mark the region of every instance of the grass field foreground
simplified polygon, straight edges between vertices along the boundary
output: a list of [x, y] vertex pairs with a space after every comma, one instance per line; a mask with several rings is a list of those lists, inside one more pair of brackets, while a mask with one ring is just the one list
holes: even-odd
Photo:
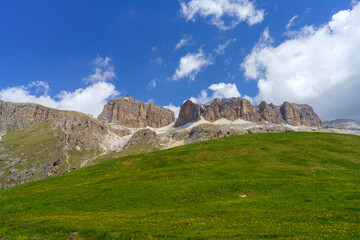
[[348, 135], [317, 133], [271, 133], [230, 137], [188, 145], [167, 150], [115, 159], [90, 167], [77, 170], [63, 176], [30, 183], [0, 191], [0, 239], [360, 239], [360, 137]]

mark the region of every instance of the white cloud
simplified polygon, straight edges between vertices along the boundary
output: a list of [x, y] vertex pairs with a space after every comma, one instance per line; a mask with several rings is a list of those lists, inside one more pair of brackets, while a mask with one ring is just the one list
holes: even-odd
[[104, 106], [109, 98], [112, 98], [119, 94], [115, 89], [115, 87], [113, 84], [105, 82], [97, 82], [83, 89], [82, 88], [78, 89], [73, 92], [62, 91], [57, 97], [59, 99], [57, 108], [62, 109], [78, 111], [86, 113], [91, 114], [96, 117], [102, 111]]
[[219, 44], [217, 48], [216, 50], [215, 48], [215, 52], [220, 55], [224, 55], [225, 51], [225, 50], [228, 46], [230, 44], [236, 42], [236, 39], [231, 39], [227, 40], [224, 44]]
[[245, 71], [245, 76], [250, 79], [258, 80], [259, 98], [278, 104], [284, 101], [311, 104], [323, 119], [346, 117], [360, 119], [360, 54], [360, 2], [350, 10], [344, 10], [333, 15], [331, 21], [318, 28], [311, 26], [307, 26], [293, 34], [292, 37], [278, 46], [274, 46], [269, 42], [264, 41], [264, 36], [245, 59], [242, 66]]
[[[80, 88], [72, 92], [62, 91], [54, 97], [48, 96], [49, 86], [46, 82], [40, 81], [30, 83], [28, 86], [20, 86], [7, 88], [0, 90], [0, 99], [4, 101], [17, 102], [28, 102], [37, 103], [49, 107], [58, 109], [79, 111], [84, 113], [91, 114], [96, 117], [103, 109], [103, 107], [109, 99], [114, 97], [119, 94], [114, 85], [105, 81], [111, 79], [108, 77], [104, 77], [104, 81], [98, 80], [93, 82], [85, 88]], [[95, 68], [101, 67], [101, 64], [105, 64], [107, 68], [111, 67], [113, 69], [109, 62], [100, 61], [99, 63], [95, 58], [94, 62]], [[38, 95], [40, 89], [44, 90], [42, 94]], [[94, 79], [96, 78], [91, 78], [92, 74], [88, 79]], [[105, 57], [105, 60], [110, 58]], [[36, 87], [35, 91], [32, 89]]]
[[175, 106], [175, 105], [171, 103], [168, 105], [163, 107], [169, 109], [173, 111], [176, 118], [178, 117], [180, 111], [180, 107], [179, 106]]
[[209, 96], [208, 95], [207, 90], [205, 89], [203, 89], [197, 97], [191, 97], [190, 100], [195, 103], [203, 104], [208, 102], [211, 101], [212, 98]]
[[190, 80], [194, 80], [196, 75], [200, 72], [201, 69], [209, 65], [213, 64], [212, 58], [210, 55], [208, 56], [204, 54], [202, 49], [200, 48], [198, 53], [195, 54], [189, 53], [180, 59], [179, 67], [178, 68], [172, 78], [172, 80], [178, 80], [184, 78], [189, 78]]
[[102, 81], [107, 81], [113, 79], [115, 76], [114, 68], [112, 64], [110, 63], [111, 59], [108, 57], [103, 58], [99, 56], [92, 61], [92, 62], [94, 66], [94, 73], [87, 77], [82, 79], [87, 83], [94, 83]]
[[152, 63], [159, 64], [159, 65], [163, 65], [163, 59], [160, 57], [158, 57], [149, 61]]
[[185, 35], [176, 45], [174, 49], [175, 50], [177, 50], [186, 45], [190, 43], [189, 42], [192, 40], [192, 36]]
[[57, 102], [45, 93], [42, 95], [38, 96], [36, 95], [36, 91], [32, 93], [30, 92], [31, 84], [27, 85], [29, 86], [23, 86], [11, 87], [0, 90], [0, 99], [4, 101], [15, 102], [26, 102], [31, 103], [29, 102], [36, 103], [49, 107], [56, 108], [57, 106]]
[[[216, 26], [221, 30], [225, 30], [233, 28], [238, 24], [242, 22], [246, 21], [250, 26], [260, 22], [264, 19], [264, 10], [260, 10], [256, 9], [254, 5], [251, 1], [247, 0], [192, 0], [188, 3], [180, 2], [181, 7], [181, 11], [186, 20], [190, 20], [195, 21], [195, 16], [198, 15], [205, 18], [209, 17], [212, 24]], [[228, 18], [228, 21], [223, 20]]]
[[44, 92], [45, 95], [47, 95], [50, 88], [50, 87], [47, 82], [41, 81], [34, 81], [36, 82], [32, 82], [27, 86], [30, 88], [35, 88], [35, 93], [38, 94], [42, 92]]
[[155, 79], [151, 81], [150, 81], [147, 87], [148, 92], [149, 91], [156, 87], [157, 85], [157, 83]]
[[[226, 83], [221, 82], [223, 83], [214, 84], [210, 85], [207, 89], [202, 90], [198, 96], [199, 97], [191, 97], [190, 100], [196, 103], [203, 104], [207, 103], [213, 99], [218, 98], [222, 99], [225, 98], [240, 97], [241, 95], [238, 90], [236, 84]], [[212, 95], [207, 94], [209, 89], [212, 93]]]
[[298, 15], [296, 15], [291, 18], [286, 26], [286, 29], [290, 29], [294, 24], [295, 21], [298, 17]]

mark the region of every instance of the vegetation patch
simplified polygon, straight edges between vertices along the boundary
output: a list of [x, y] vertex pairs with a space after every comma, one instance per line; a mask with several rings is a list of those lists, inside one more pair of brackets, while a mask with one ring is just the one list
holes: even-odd
[[97, 165], [77, 170], [60, 177], [50, 178], [0, 191], [0, 238], [7, 239], [360, 239], [360, 137], [347, 135], [318, 133], [269, 133], [230, 137], [188, 145], [167, 150], [113, 159]]

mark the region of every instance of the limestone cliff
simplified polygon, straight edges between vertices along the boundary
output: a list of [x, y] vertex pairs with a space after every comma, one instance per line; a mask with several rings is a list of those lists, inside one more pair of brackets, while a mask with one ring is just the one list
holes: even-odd
[[182, 126], [189, 122], [192, 122], [200, 120], [203, 113], [203, 111], [202, 107], [198, 104], [191, 102], [193, 101], [187, 100], [181, 107], [179, 115], [177, 121], [176, 121], [174, 126], [177, 127]]
[[182, 126], [189, 122], [195, 122], [201, 119], [201, 117], [210, 122], [213, 122], [223, 118], [233, 121], [239, 119], [254, 122], [264, 122], [264, 121], [276, 124], [287, 124], [295, 126], [321, 127], [321, 120], [313, 110], [311, 106], [303, 104], [297, 104], [285, 102], [280, 106], [276, 106], [272, 104], [267, 105], [264, 101], [257, 106], [253, 106], [248, 100], [241, 98], [219, 99], [217, 98], [201, 106], [188, 100], [181, 106], [179, 117], [175, 124], [176, 127]]
[[251, 104], [248, 100], [241, 98], [219, 99], [217, 98], [203, 105], [204, 112], [203, 116], [205, 120], [212, 122], [224, 118], [232, 121], [240, 118], [244, 120], [251, 121], [260, 121], [262, 120], [257, 112], [255, 107], [251, 105]]
[[170, 124], [175, 121], [175, 117], [174, 113], [170, 110], [159, 106], [152, 102], [148, 104], [134, 99], [131, 97], [121, 97], [113, 100], [106, 104], [102, 112], [98, 117], [98, 120], [104, 123], [111, 123], [127, 127], [136, 128], [144, 128], [148, 126], [150, 127], [157, 128], [163, 127]]

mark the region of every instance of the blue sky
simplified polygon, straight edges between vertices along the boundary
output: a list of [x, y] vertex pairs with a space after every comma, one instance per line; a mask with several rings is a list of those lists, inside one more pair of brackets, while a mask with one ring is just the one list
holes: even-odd
[[153, 101], [162, 106], [179, 107], [185, 99], [189, 98], [202, 104], [216, 97], [226, 97], [243, 96], [257, 104], [262, 100], [279, 104], [285, 101], [311, 104], [323, 119], [346, 117], [360, 119], [360, 98], [358, 93], [360, 89], [359, 53], [360, 47], [360, 6], [356, 1], [336, 0], [321, 1], [249, 0], [197, 0], [171, 1], [157, 0], [149, 1], [87, 0], [35, 1], [3, 0], [0, 5], [0, 99], [7, 101], [25, 102], [36, 102], [47, 106], [81, 111], [95, 115], [101, 111], [103, 104], [114, 97], [129, 95], [144, 102]]

